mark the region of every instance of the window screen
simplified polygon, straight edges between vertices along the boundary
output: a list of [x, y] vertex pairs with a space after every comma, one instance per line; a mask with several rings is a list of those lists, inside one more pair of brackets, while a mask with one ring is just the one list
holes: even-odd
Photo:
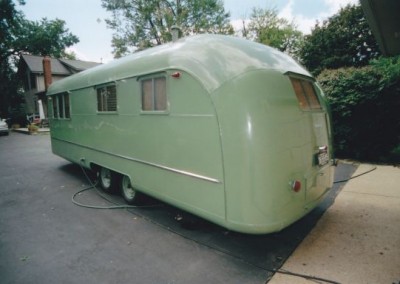
[[166, 77], [158, 77], [156, 78], [146, 79], [141, 81], [142, 91], [142, 111], [163, 111], [167, 109], [166, 83]]
[[314, 88], [312, 82], [309, 81], [296, 78], [290, 78], [292, 83], [293, 88], [297, 97], [299, 105], [302, 110], [320, 110], [321, 106]]
[[97, 88], [97, 110], [100, 112], [113, 112], [117, 111], [117, 103], [116, 86], [114, 85], [108, 85], [110, 86], [106, 86]]

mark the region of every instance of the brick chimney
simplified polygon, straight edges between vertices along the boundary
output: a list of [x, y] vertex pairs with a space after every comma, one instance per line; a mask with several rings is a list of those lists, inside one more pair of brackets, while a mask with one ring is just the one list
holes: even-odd
[[51, 62], [51, 60], [49, 56], [45, 56], [43, 59], [43, 67], [44, 79], [45, 91], [49, 90], [48, 89], [48, 88], [52, 82]]

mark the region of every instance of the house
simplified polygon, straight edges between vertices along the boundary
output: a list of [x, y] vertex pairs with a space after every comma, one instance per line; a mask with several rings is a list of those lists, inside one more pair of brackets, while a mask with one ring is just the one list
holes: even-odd
[[[38, 117], [43, 118], [47, 117], [47, 106], [45, 94], [46, 88], [44, 67], [44, 57], [24, 54], [22, 54], [20, 59], [18, 71], [19, 75], [23, 82], [25, 105], [25, 111], [28, 116]], [[46, 57], [48, 60], [50, 68], [49, 73], [48, 84], [62, 79], [66, 77], [101, 64], [102, 63], [91, 62], [78, 60], [60, 59]]]

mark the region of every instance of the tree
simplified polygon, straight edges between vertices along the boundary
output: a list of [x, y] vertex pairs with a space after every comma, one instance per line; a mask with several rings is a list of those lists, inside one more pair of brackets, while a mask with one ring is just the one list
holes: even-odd
[[276, 48], [293, 56], [295, 56], [299, 48], [303, 38], [303, 36], [301, 32], [297, 30], [294, 24], [283, 18], [278, 17], [277, 9], [269, 9], [253, 8], [253, 9], [248, 26], [246, 27], [244, 22], [243, 32], [243, 36], [254, 41]]
[[163, 44], [172, 40], [170, 31], [173, 25], [179, 26], [184, 36], [202, 33], [212, 33], [233, 34], [233, 29], [229, 22], [230, 15], [225, 11], [221, 0], [130, 0], [102, 0], [102, 4], [104, 8], [112, 13], [112, 18], [106, 20], [108, 27], [114, 30], [112, 44], [115, 56], [119, 57], [137, 49], [143, 49], [157, 45]]
[[[0, 116], [8, 116], [11, 108], [18, 108], [22, 101], [20, 96], [18, 96], [18, 91], [19, 87], [15, 69], [18, 64], [19, 54], [26, 53], [36, 55], [46, 55], [58, 57], [65, 55], [65, 48], [77, 43], [80, 40], [74, 35], [68, 31], [63, 20], [52, 20], [42, 19], [40, 22], [27, 20], [21, 11], [17, 11], [15, 3], [11, 0], [1, 0], [0, 3]], [[24, 0], [18, 0], [19, 5], [24, 5]]]
[[347, 5], [336, 14], [325, 21], [321, 24], [317, 22], [311, 34], [305, 37], [304, 43], [300, 50], [299, 55], [303, 64], [316, 76], [324, 69], [336, 69], [342, 67], [348, 67], [352, 66], [357, 67], [367, 65], [370, 60], [376, 58], [380, 55], [379, 48], [365, 19], [362, 9], [360, 5]]
[[[21, 103], [16, 96], [17, 90], [17, 82], [14, 70], [9, 59], [9, 47], [14, 40], [14, 35], [19, 26], [19, 23], [23, 15], [15, 9], [15, 4], [11, 1], [0, 1], [0, 118], [4, 118], [8, 116], [11, 103], [15, 104]], [[24, 4], [25, 3], [19, 0], [20, 4]]]
[[61, 58], [72, 60], [77, 60], [77, 55], [74, 51], [70, 51], [64, 50], [61, 55]]
[[[2, 62], [12, 55], [17, 55], [22, 52], [37, 55], [48, 55], [56, 57], [60, 57], [65, 54], [64, 49], [80, 41], [79, 39], [67, 30], [65, 21], [59, 19], [51, 20], [44, 18], [40, 21], [33, 21], [27, 20], [21, 12], [16, 10], [15, 5], [11, 0], [2, 0], [0, 3], [0, 33], [1, 37], [0, 48], [0, 56]], [[19, 4], [25, 4], [21, 0]]]
[[53, 20], [49, 20], [44, 18], [40, 21], [30, 21], [25, 19], [21, 21], [21, 28], [17, 34], [18, 40], [14, 42], [14, 49], [18, 52], [27, 52], [31, 54], [44, 56], [47, 55], [59, 58], [65, 55], [65, 48], [71, 46], [79, 41], [78, 37], [69, 32], [69, 31], [65, 26], [66, 24], [64, 20], [57, 19]]

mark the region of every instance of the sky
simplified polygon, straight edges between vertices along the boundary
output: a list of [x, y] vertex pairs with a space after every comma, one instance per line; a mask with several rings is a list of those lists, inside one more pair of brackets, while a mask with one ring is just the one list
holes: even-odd
[[[110, 13], [105, 10], [101, 5], [101, 0], [26, 0], [26, 5], [16, 7], [23, 11], [27, 19], [36, 21], [46, 18], [50, 20], [57, 18], [64, 20], [69, 31], [79, 38], [81, 41], [68, 49], [76, 53], [78, 59], [88, 61], [101, 62], [105, 63], [113, 60], [111, 43], [112, 35], [112, 30], [108, 29], [104, 20], [110, 17]], [[340, 7], [350, 4], [358, 3], [358, 0], [223, 0], [224, 4], [225, 10], [230, 12], [232, 25], [236, 28], [241, 26], [242, 20], [249, 19], [253, 7], [266, 8], [275, 8], [278, 12], [279, 16], [294, 22], [299, 30], [306, 34], [310, 33], [317, 20], [321, 22], [339, 11]]]

